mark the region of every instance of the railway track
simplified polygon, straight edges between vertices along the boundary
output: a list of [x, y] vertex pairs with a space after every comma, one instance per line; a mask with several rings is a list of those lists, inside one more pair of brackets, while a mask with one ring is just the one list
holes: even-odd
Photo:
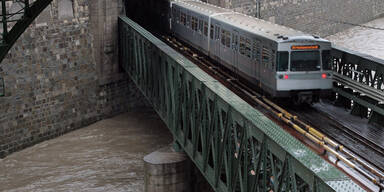
[[[357, 155], [351, 150], [336, 142], [334, 138], [330, 138], [305, 122], [299, 119], [298, 115], [294, 115], [274, 103], [270, 100], [240, 81], [239, 78], [234, 75], [229, 71], [211, 61], [204, 56], [200, 56], [199, 53], [192, 48], [186, 46], [175, 39], [175, 38], [167, 36], [162, 36], [164, 41], [169, 45], [183, 54], [183, 55], [192, 60], [205, 71], [213, 76], [252, 105], [261, 107], [262, 111], [271, 115], [276, 119], [283, 122], [317, 146], [325, 152], [322, 155], [325, 159], [334, 164], [334, 165], [348, 174], [351, 172], [344, 169], [345, 166], [357, 173], [369, 181], [375, 186], [377, 186], [380, 192], [384, 190], [384, 173], [383, 169], [376, 166], [366, 158]], [[350, 135], [384, 156], [384, 149], [375, 149], [375, 144], [355, 135], [354, 136], [346, 130], [344, 132]], [[367, 189], [373, 190], [358, 179], [356, 179], [361, 184]], [[330, 156], [334, 157], [334, 160], [329, 159]]]
[[[352, 138], [359, 143], [363, 144], [364, 146], [368, 148], [372, 151], [381, 156], [384, 157], [384, 148], [380, 145], [376, 144], [375, 142], [371, 140], [366, 138], [358, 133], [354, 130], [342, 125], [342, 124], [336, 121], [335, 119], [331, 118], [325, 114], [324, 114], [320, 116], [323, 116], [328, 119], [328, 123], [329, 122], [333, 121], [333, 123], [329, 123], [329, 126], [333, 127], [335, 129], [339, 130], [339, 133], [342, 134], [347, 137]], [[305, 113], [309, 113], [309, 114], [305, 116], [309, 116], [315, 114], [319, 114], [324, 113], [315, 109], [311, 109], [309, 112], [305, 110]], [[295, 113], [295, 115], [306, 115], [298, 111], [292, 110], [293, 111], [290, 113]], [[381, 166], [378, 168], [382, 170], [380, 171], [384, 171], [384, 160], [379, 165]], [[327, 132], [327, 130], [323, 128], [324, 132]], [[313, 125], [314, 123], [311, 122], [307, 122]], [[377, 163], [371, 162], [375, 165]], [[367, 161], [372, 161], [368, 159], [367, 159]], [[305, 119], [309, 119], [311, 118], [307, 118]], [[331, 134], [326, 134], [329, 135]], [[334, 137], [336, 136], [331, 136]]]
[[[337, 126], [338, 129], [344, 131], [342, 132], [348, 135], [352, 138], [357, 139], [360, 143], [364, 143], [364, 145], [369, 147], [372, 151], [374, 151], [379, 154], [383, 156], [384, 158], [384, 148], [376, 144], [372, 141], [371, 140], [366, 138], [362, 136], [358, 133], [353, 130], [348, 128], [349, 127], [341, 126]], [[382, 171], [384, 171], [384, 165], [382, 168]]]
[[336, 121], [335, 119], [331, 118], [325, 114], [315, 109], [312, 108], [308, 111], [300, 112], [293, 110], [289, 111], [298, 116], [305, 116], [306, 122], [307, 123], [315, 126], [315, 122], [320, 120], [327, 123], [322, 126], [317, 128], [324, 133], [333, 140], [337, 140], [338, 141], [343, 140], [343, 143], [349, 143], [348, 147], [352, 152], [356, 154], [367, 162], [374, 165], [382, 172], [384, 172], [384, 148], [370, 140], [360, 135], [360, 134]]

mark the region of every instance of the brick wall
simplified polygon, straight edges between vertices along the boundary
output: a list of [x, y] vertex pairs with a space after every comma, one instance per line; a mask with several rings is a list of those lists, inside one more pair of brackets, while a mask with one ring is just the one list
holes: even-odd
[[350, 23], [359, 24], [367, 22], [383, 15], [384, 11], [384, 1], [380, 0], [371, 0], [367, 1], [357, 0], [202, 0], [224, 7], [233, 9], [240, 12], [255, 16], [257, 12], [256, 6], [259, 1], [260, 5], [260, 14], [261, 18], [296, 29], [321, 36], [327, 36], [333, 34], [351, 27], [351, 25], [339, 23], [340, 21]]
[[[117, 14], [122, 12], [121, 7], [117, 0], [54, 0], [18, 40], [0, 66], [0, 76], [4, 78], [5, 84], [5, 97], [0, 97], [0, 158], [10, 153], [44, 140], [59, 136], [71, 130], [79, 128], [106, 117], [130, 110], [137, 106], [147, 105], [127, 77], [119, 68], [117, 63], [116, 28]], [[90, 16], [94, 13], [100, 13], [105, 11], [96, 18]], [[105, 22], [109, 28], [104, 30]], [[73, 9], [68, 11], [68, 6]], [[65, 7], [64, 11], [59, 7]]]

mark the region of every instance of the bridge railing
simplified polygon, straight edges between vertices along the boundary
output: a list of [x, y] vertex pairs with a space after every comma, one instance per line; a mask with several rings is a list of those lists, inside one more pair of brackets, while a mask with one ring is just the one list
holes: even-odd
[[[338, 101], [341, 104], [349, 108], [353, 105], [351, 112], [352, 114], [364, 117], [369, 117], [371, 122], [381, 123], [384, 118], [384, 60], [367, 55], [354, 51], [339, 47], [334, 47], [332, 52], [334, 69], [334, 76], [335, 84], [334, 88], [335, 92], [339, 94]], [[368, 109], [372, 109], [370, 114]]]
[[321, 158], [283, 130], [260, 112], [256, 110], [195, 65], [135, 23], [126, 17], [119, 17], [119, 23], [120, 63], [144, 95], [152, 104], [155, 110], [166, 124], [172, 133], [174, 138], [200, 170], [215, 191], [309, 191], [318, 192], [325, 191], [364, 191], [345, 175]]

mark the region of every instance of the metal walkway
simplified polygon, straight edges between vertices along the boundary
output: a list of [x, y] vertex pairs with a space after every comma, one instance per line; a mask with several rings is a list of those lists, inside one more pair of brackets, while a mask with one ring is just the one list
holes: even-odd
[[200, 170], [211, 185], [217, 191], [311, 191], [315, 192], [342, 191], [364, 191], [358, 186], [351, 179], [321, 158], [282, 129], [203, 71], [195, 65], [138, 25], [126, 17], [119, 17], [119, 24], [120, 62], [137, 86], [152, 104], [154, 108], [166, 124], [176, 140]]
[[[30, 4], [30, 0], [1, 0], [1, 13], [0, 17], [1, 17], [0, 40], [0, 64], [10, 49], [19, 37], [42, 11], [50, 4], [52, 0], [36, 0]], [[14, 9], [10, 9], [8, 3], [15, 3], [20, 8]]]

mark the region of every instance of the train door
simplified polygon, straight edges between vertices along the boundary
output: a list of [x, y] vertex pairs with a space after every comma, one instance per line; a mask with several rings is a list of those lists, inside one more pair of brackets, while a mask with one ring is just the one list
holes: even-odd
[[215, 47], [214, 45], [215, 49], [215, 54], [221, 61], [220, 57], [221, 59], [220, 48], [220, 38], [221, 26], [218, 24], [216, 24], [215, 27], [214, 37]]
[[261, 73], [262, 69], [261, 62], [261, 52], [260, 48], [261, 44], [261, 41], [257, 39], [255, 39], [253, 40], [252, 53], [252, 61], [254, 66], [253, 75], [256, 79], [258, 81], [257, 83], [260, 88], [261, 85]]
[[274, 78], [272, 66], [272, 52], [271, 48], [265, 45], [261, 46], [261, 65], [262, 71], [261, 69], [262, 82], [265, 86], [269, 87], [273, 86], [272, 85], [271, 79]]
[[272, 47], [271, 52], [271, 65], [270, 70], [272, 75], [270, 77], [270, 85], [275, 91], [276, 89], [276, 64], [277, 66], [276, 59], [276, 53], [277, 55], [276, 49]]
[[199, 46], [204, 50], [206, 50], [205, 45], [204, 37], [203, 32], [203, 18], [201, 15], [198, 19], [198, 30], [199, 42]]
[[185, 37], [188, 41], [193, 42], [193, 31], [191, 29], [191, 14], [187, 9], [186, 12], [186, 34], [190, 34], [185, 36], [187, 37]]
[[200, 46], [201, 46], [203, 50], [208, 51], [208, 39], [209, 41], [208, 34], [208, 22], [207, 22], [205, 17], [201, 16], [199, 20], [199, 26], [200, 42]]
[[239, 45], [239, 32], [235, 30], [233, 30], [232, 33], [232, 41], [231, 45], [232, 49], [232, 60], [233, 68], [236, 74], [238, 74], [239, 66], [238, 60], [238, 56], [239, 52], [238, 53]]
[[191, 42], [193, 42], [196, 46], [196, 44], [198, 45], [199, 44], [197, 31], [198, 27], [198, 20], [194, 13], [192, 12], [190, 12], [191, 18], [190, 23], [190, 27], [192, 28], [190, 28], [192, 33], [190, 34], [192, 34], [191, 39], [192, 37]]
[[207, 18], [203, 18], [203, 40], [202, 44], [204, 45], [204, 50], [206, 50], [209, 54], [209, 48], [210, 38], [208, 32], [209, 34], [209, 27]]

